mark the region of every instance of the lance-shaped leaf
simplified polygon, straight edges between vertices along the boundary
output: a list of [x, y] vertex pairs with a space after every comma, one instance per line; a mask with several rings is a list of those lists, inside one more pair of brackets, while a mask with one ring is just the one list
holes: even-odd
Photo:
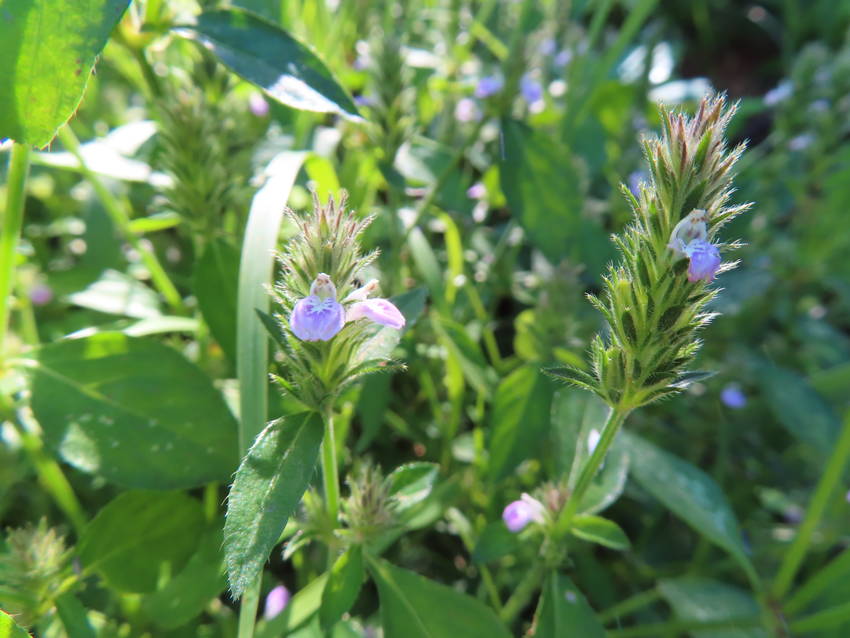
[[295, 109], [326, 113], [336, 113], [352, 119], [360, 119], [356, 106], [325, 65], [309, 48], [275, 25], [245, 10], [232, 8], [203, 12], [194, 26], [180, 26], [178, 34], [197, 41], [207, 48], [226, 66], [245, 79], [261, 88], [270, 97]]
[[535, 615], [536, 638], [558, 638], [574, 636], [578, 638], [603, 638], [606, 632], [583, 595], [575, 586], [567, 576], [554, 572], [546, 579]]
[[258, 437], [240, 465], [228, 498], [228, 507], [224, 533], [224, 544], [229, 583], [234, 595], [239, 597], [257, 576], [307, 487], [314, 470], [323, 434], [323, 425], [320, 415], [314, 412], [289, 417], [269, 424]]

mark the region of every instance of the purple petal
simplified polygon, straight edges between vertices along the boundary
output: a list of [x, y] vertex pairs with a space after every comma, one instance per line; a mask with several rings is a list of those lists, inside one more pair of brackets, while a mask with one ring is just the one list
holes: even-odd
[[502, 517], [509, 531], [516, 533], [523, 529], [533, 520], [532, 509], [526, 502], [519, 500], [510, 503], [505, 507]]
[[261, 117], [268, 116], [270, 108], [268, 103], [260, 92], [253, 92], [249, 97], [249, 109], [254, 116]]
[[290, 326], [294, 334], [300, 339], [306, 341], [328, 341], [342, 329], [345, 321], [345, 314], [341, 304], [332, 298], [321, 299], [315, 295], [310, 295], [296, 303], [290, 318]]
[[688, 271], [688, 280], [691, 282], [702, 280], [709, 282], [713, 280], [721, 262], [720, 254], [716, 246], [702, 239], [695, 239], [688, 244], [685, 250], [685, 254], [690, 258], [690, 265]]
[[492, 96], [502, 90], [504, 83], [500, 77], [494, 75], [481, 78], [476, 87], [475, 92], [475, 97], [482, 99]]
[[290, 594], [285, 586], [279, 585], [271, 590], [265, 599], [264, 614], [265, 620], [269, 620], [281, 613], [288, 603], [290, 599]]
[[721, 401], [728, 407], [735, 409], [740, 409], [745, 407], [747, 403], [747, 397], [736, 384], [728, 384], [721, 392]]
[[369, 299], [355, 303], [349, 308], [347, 317], [348, 321], [354, 321], [365, 317], [379, 324], [398, 329], [404, 328], [405, 322], [405, 318], [394, 304], [385, 299], [375, 298], [377, 299]]
[[543, 96], [543, 89], [539, 82], [527, 75], [522, 78], [520, 85], [520, 90], [523, 97], [529, 104], [539, 101]]

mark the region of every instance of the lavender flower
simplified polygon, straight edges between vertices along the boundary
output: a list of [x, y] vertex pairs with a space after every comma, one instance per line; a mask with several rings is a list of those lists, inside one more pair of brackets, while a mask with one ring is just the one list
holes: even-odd
[[265, 620], [270, 620], [278, 615], [284, 610], [290, 599], [290, 594], [287, 588], [283, 585], [279, 585], [272, 589], [266, 597], [263, 616]]
[[530, 104], [537, 102], [543, 98], [543, 90], [541, 84], [528, 74], [527, 74], [522, 77], [520, 84], [520, 91], [524, 99]]
[[54, 295], [51, 287], [45, 284], [36, 284], [30, 291], [29, 295], [31, 303], [36, 306], [42, 306], [47, 304], [52, 300]]
[[523, 493], [520, 500], [514, 501], [507, 505], [504, 510], [502, 517], [509, 531], [516, 533], [520, 531], [533, 521], [541, 524], [544, 520], [544, 515], [545, 509], [542, 503], [536, 499], [525, 493]]
[[354, 321], [365, 318], [377, 323], [397, 329], [403, 328], [405, 324], [405, 318], [394, 304], [385, 299], [378, 298], [372, 299], [367, 298], [370, 293], [377, 289], [378, 281], [375, 278], [362, 287], [356, 290], [346, 297], [345, 302], [355, 301], [348, 309], [346, 313], [346, 321]]
[[668, 246], [676, 255], [681, 256], [687, 255], [687, 246], [695, 240], [699, 240], [706, 241], [708, 237], [707, 228], [708, 214], [706, 210], [700, 209], [695, 209], [679, 221], [674, 228], [671, 234]]
[[454, 115], [456, 120], [463, 123], [481, 120], [481, 111], [474, 99], [468, 98], [462, 98], [457, 104], [455, 108]]
[[486, 197], [487, 193], [486, 187], [482, 182], [477, 182], [469, 187], [466, 192], [467, 196], [471, 199], [482, 199]]
[[298, 301], [295, 305], [290, 318], [290, 327], [295, 336], [304, 341], [328, 341], [341, 330], [345, 322], [345, 313], [342, 306], [336, 299], [336, 289], [327, 274], [320, 273], [311, 285], [309, 296]]
[[257, 117], [264, 117], [268, 115], [270, 108], [268, 103], [260, 92], [253, 92], [249, 97], [249, 109], [252, 114]]
[[734, 409], [740, 409], [745, 407], [747, 403], [747, 398], [740, 388], [737, 384], [730, 384], [723, 388], [720, 397], [722, 402], [728, 407]]
[[496, 94], [502, 90], [504, 83], [501, 77], [494, 75], [492, 76], [487, 76], [480, 79], [475, 90], [475, 97], [482, 99], [490, 97]]
[[717, 247], [709, 242], [701, 239], [695, 239], [688, 244], [685, 250], [685, 253], [691, 261], [688, 270], [688, 280], [693, 283], [702, 280], [709, 282], [713, 280], [720, 265], [721, 261], [720, 254]]

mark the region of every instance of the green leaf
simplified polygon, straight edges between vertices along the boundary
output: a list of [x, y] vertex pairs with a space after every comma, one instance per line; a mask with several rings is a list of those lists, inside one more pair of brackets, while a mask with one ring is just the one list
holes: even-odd
[[471, 562], [477, 565], [491, 562], [516, 551], [519, 546], [516, 534], [509, 531], [502, 520], [489, 522], [479, 536], [471, 554]]
[[660, 581], [658, 585], [659, 592], [672, 608], [677, 618], [684, 621], [717, 622], [729, 621], [730, 629], [714, 629], [688, 632], [694, 638], [767, 638], [768, 634], [760, 627], [746, 626], [758, 621], [759, 615], [759, 606], [750, 594], [740, 589], [714, 580], [698, 578], [680, 578]]
[[0, 610], [0, 638], [30, 638], [30, 634], [18, 625], [11, 616]]
[[545, 582], [535, 616], [536, 638], [603, 638], [607, 634], [583, 595], [566, 575], [553, 572]]
[[430, 494], [439, 474], [439, 464], [425, 462], [413, 462], [398, 467], [389, 474], [386, 479], [389, 494], [396, 500], [399, 510], [404, 510], [424, 500]]
[[776, 419], [795, 437], [802, 442], [809, 445], [825, 457], [830, 454], [837, 439], [840, 428], [840, 421], [831, 408], [809, 384], [806, 379], [792, 371], [769, 364], [759, 366], [758, 375], [763, 393]]
[[364, 571], [362, 549], [360, 545], [355, 545], [350, 548], [337, 559], [329, 573], [328, 579], [323, 593], [319, 615], [322, 628], [326, 633], [341, 619], [342, 615], [349, 611], [356, 600], [364, 580]]
[[501, 382], [496, 390], [491, 416], [492, 437], [489, 445], [490, 455], [489, 476], [491, 480], [498, 480], [508, 475], [518, 464], [532, 455], [539, 446], [549, 431], [550, 419], [550, 408], [553, 390], [551, 382], [534, 365], [525, 365], [512, 373]]
[[377, 586], [380, 600], [381, 618], [385, 638], [480, 638], [484, 636], [491, 638], [507, 638], [510, 634], [491, 609], [478, 600], [444, 585], [429, 580], [413, 572], [394, 566], [384, 560], [367, 557], [369, 569]]
[[336, 113], [352, 119], [361, 119], [353, 101], [316, 54], [279, 27], [244, 10], [233, 8], [203, 12], [197, 19], [196, 25], [178, 28], [178, 34], [197, 41], [212, 52], [226, 66], [246, 80], [258, 86], [270, 97], [295, 109], [324, 113]]
[[236, 466], [236, 422], [220, 393], [197, 367], [171, 348], [151, 340], [129, 337], [120, 333], [100, 333], [87, 338], [60, 341], [43, 347], [35, 353], [37, 364], [32, 373], [32, 409], [43, 429], [46, 442], [62, 459], [82, 471], [102, 476], [109, 481], [127, 487], [155, 489], [188, 488], [227, 478]]
[[209, 602], [223, 591], [226, 586], [224, 571], [222, 547], [222, 533], [219, 520], [215, 526], [209, 529], [196, 541], [197, 549], [180, 572], [163, 586], [143, 600], [141, 608], [147, 617], [157, 626], [166, 630], [178, 628], [203, 612]]
[[578, 538], [619, 551], [630, 549], [630, 542], [624, 531], [613, 521], [594, 515], [583, 514], [574, 517], [571, 524], [571, 533]]
[[71, 0], [5, 0], [2, 4], [2, 18], [0, 22], [0, 59], [5, 70], [0, 75], [0, 139], [9, 137], [18, 142], [43, 147], [50, 143], [57, 131], [78, 108], [97, 57], [105, 45], [110, 34], [129, 4], [128, 0], [89, 0], [82, 2]]
[[278, 638], [288, 635], [308, 621], [319, 610], [328, 575], [326, 574], [321, 575], [295, 594], [280, 614], [268, 621], [259, 625], [256, 634], [256, 638]]
[[533, 130], [521, 122], [505, 119], [502, 124], [503, 151], [500, 166], [500, 183], [512, 213], [532, 241], [549, 260], [556, 263], [568, 255], [569, 247], [576, 239], [581, 227], [582, 192], [576, 171], [572, 168], [573, 158], [565, 146], [559, 145], [552, 136], [541, 131]]
[[62, 622], [62, 624], [69, 638], [97, 638], [97, 634], [89, 620], [86, 609], [73, 593], [67, 592], [57, 598], [55, 601], [56, 610]]
[[232, 363], [236, 361], [236, 329], [238, 277], [240, 257], [238, 250], [222, 238], [217, 238], [208, 244], [203, 254], [196, 264], [193, 277], [193, 290], [198, 301], [198, 305], [211, 332]]
[[126, 592], [144, 593], [154, 591], [164, 564], [168, 564], [172, 573], [180, 570], [192, 554], [204, 527], [204, 522], [201, 504], [183, 493], [173, 492], [131, 491], [121, 494], [103, 508], [84, 530], [78, 546], [78, 554], [85, 568], [98, 572], [114, 589]]
[[625, 430], [621, 435], [629, 452], [631, 463], [631, 474], [642, 487], [707, 539], [728, 551], [751, 574], [752, 568], [746, 555], [737, 521], [723, 492], [712, 478], [690, 463], [658, 448], [644, 439]]
[[239, 597], [256, 579], [291, 515], [297, 506], [312, 477], [324, 431], [321, 416], [314, 411], [272, 422], [259, 435], [238, 469], [228, 499], [227, 517], [224, 529], [224, 544], [229, 584], [235, 596]]
[[83, 290], [67, 295], [67, 300], [75, 305], [105, 313], [142, 319], [160, 316], [160, 300], [156, 292], [141, 282], [121, 272], [113, 270], [105, 270], [99, 278]]
[[492, 371], [478, 345], [469, 335], [463, 325], [452, 320], [444, 318], [439, 318], [434, 322], [434, 326], [440, 336], [443, 343], [449, 351], [450, 355], [456, 358], [463, 373], [464, 378], [479, 392], [488, 397], [492, 390]]

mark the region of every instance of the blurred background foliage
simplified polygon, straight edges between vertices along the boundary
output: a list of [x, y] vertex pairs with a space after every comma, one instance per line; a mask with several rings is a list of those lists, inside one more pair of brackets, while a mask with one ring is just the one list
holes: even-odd
[[[673, 0], [526, 1], [246, 0], [231, 2], [133, 2], [103, 53], [72, 126], [94, 180], [80, 171], [63, 138], [32, 158], [12, 338], [30, 344], [107, 330], [153, 336], [198, 364], [233, 400], [237, 268], [245, 220], [262, 168], [286, 148], [310, 152], [287, 204], [296, 210], [310, 207], [310, 188], [323, 198], [345, 187], [352, 209], [377, 215], [364, 243], [383, 252], [380, 277], [387, 296], [425, 287], [428, 303], [395, 352], [408, 371], [372, 377], [346, 394], [338, 429], [347, 442], [344, 475], [374, 464], [388, 472], [407, 461], [436, 461], [444, 478], [439, 511], [387, 550], [393, 562], [474, 594], [482, 589], [480, 564], [497, 564], [495, 588], [506, 596], [534, 560], [535, 546], [495, 532], [503, 505], [564, 471], [555, 442], [574, 421], [549, 417], [555, 385], [535, 371], [555, 363], [583, 366], [589, 339], [604, 327], [583, 294], [597, 291], [605, 265], [616, 256], [608, 236], [628, 223], [630, 213], [618, 188], [647, 178], [638, 135], [660, 128], [655, 101], [690, 108], [712, 88], [740, 102], [729, 143], [750, 140], [737, 179], [736, 202], [755, 201], [754, 210], [725, 229], [723, 240], [743, 239], [739, 267], [717, 279], [723, 289], [712, 308], [723, 314], [706, 330], [698, 368], [717, 372], [682, 395], [634, 414], [627, 427], [705, 470], [721, 485], [745, 533], [747, 549], [760, 574], [774, 573], [792, 539], [850, 404], [850, 237], [846, 224], [850, 183], [850, 3], [819, 0], [677, 2]], [[735, 564], [654, 500], [639, 483], [630, 482], [605, 516], [617, 521], [632, 541], [632, 550], [618, 554], [587, 544], [572, 548], [573, 578], [597, 611], [654, 587], [680, 616], [675, 578], [686, 575], [748, 586]], [[363, 122], [283, 107], [217, 63], [208, 51], [171, 31], [199, 12], [226, 4], [242, 7], [285, 29], [313, 49], [354, 98]], [[77, 534], [47, 493], [39, 488], [28, 440], [6, 423], [0, 447], [0, 519], [4, 528], [23, 528], [43, 519], [73, 542]], [[179, 629], [155, 628], [133, 597], [114, 598], [90, 580], [79, 596], [117, 635], [230, 636], [235, 619], [226, 593]], [[847, 547], [850, 518], [845, 487], [832, 496], [799, 577], [804, 581]], [[273, 552], [263, 591], [280, 581], [296, 592], [316, 577], [315, 551], [307, 545], [286, 561]], [[93, 514], [120, 492], [103, 478], [62, 466], [85, 511]], [[181, 295], [173, 304], [156, 292], [132, 238], [157, 256]], [[655, 601], [621, 622], [608, 614], [609, 629], [663, 620], [669, 608]], [[497, 475], [488, 464], [493, 429], [510, 429], [513, 441]], [[850, 599], [850, 580], [843, 578], [806, 605], [815, 611]], [[376, 589], [369, 586], [351, 613], [368, 621], [376, 613]], [[525, 396], [533, 396], [518, 417], [499, 395]], [[294, 409], [273, 391], [269, 411], [274, 417]], [[21, 397], [21, 378], [6, 375], [4, 395]], [[816, 635], [846, 637], [850, 621]], [[481, 538], [495, 543], [495, 554], [481, 560]], [[558, 393], [574, 412], [585, 397]], [[53, 563], [65, 549], [48, 538]], [[130, 212], [125, 225], [114, 213], [115, 206]], [[64, 635], [49, 622], [43, 635]], [[704, 632], [700, 636], [764, 634]]]

